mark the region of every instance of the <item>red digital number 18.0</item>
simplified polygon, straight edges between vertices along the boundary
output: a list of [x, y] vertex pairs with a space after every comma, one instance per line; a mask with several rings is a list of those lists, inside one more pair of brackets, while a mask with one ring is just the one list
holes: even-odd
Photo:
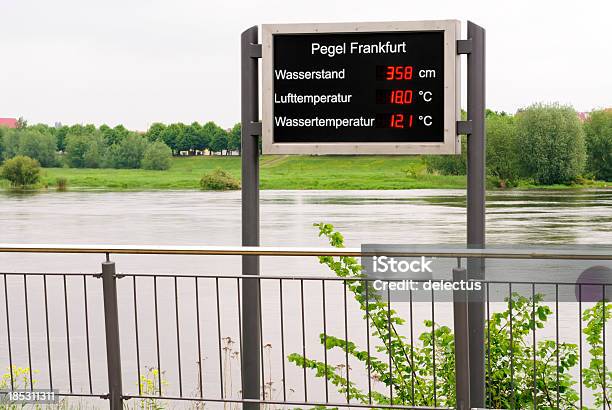
[[411, 104], [412, 102], [412, 90], [392, 90], [390, 96], [390, 103], [395, 104]]
[[386, 80], [411, 80], [412, 78], [413, 66], [387, 66], [386, 73]]

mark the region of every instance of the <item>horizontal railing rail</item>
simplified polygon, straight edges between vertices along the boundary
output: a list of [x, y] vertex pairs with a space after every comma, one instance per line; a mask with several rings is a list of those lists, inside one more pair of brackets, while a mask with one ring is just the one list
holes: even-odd
[[152, 254], [165, 255], [222, 255], [295, 256], [343, 256], [362, 257], [383, 255], [388, 256], [420, 256], [454, 258], [518, 259], [548, 259], [571, 260], [612, 260], [612, 249], [575, 250], [553, 249], [497, 249], [493, 248], [485, 249], [457, 249], [431, 246], [427, 248], [397, 251], [364, 252], [359, 248], [278, 247], [220, 246], [179, 246], [125, 245], [91, 244], [69, 244], [63, 245], [41, 244], [8, 244], [0, 243], [0, 253], [26, 253], [103, 254], [119, 254], [148, 255]]

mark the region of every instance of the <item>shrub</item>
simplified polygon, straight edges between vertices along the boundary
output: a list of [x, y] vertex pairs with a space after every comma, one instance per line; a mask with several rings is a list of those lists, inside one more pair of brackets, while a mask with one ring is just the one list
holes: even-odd
[[77, 168], [97, 168], [101, 166], [104, 155], [105, 148], [102, 137], [98, 134], [71, 134], [66, 139], [66, 159], [69, 166]]
[[607, 181], [612, 181], [612, 110], [593, 111], [584, 126], [587, 150], [587, 169], [595, 178]]
[[517, 156], [518, 150], [516, 144], [516, 127], [513, 117], [505, 115], [490, 115], [486, 121], [486, 152], [487, 174], [495, 178], [498, 186], [503, 187], [514, 186], [519, 178], [519, 172], [517, 160]]
[[68, 184], [68, 180], [64, 177], [60, 177], [56, 179], [56, 184], [57, 190], [62, 192], [67, 191]]
[[461, 138], [461, 155], [428, 155], [424, 156], [424, 161], [426, 165], [428, 172], [437, 172], [443, 175], [466, 175], [467, 169], [467, 138], [463, 136]]
[[221, 169], [217, 169], [212, 172], [203, 176], [200, 182], [202, 189], [209, 190], [233, 190], [240, 189], [240, 182], [229, 173]]
[[1, 170], [0, 175], [3, 178], [8, 180], [13, 187], [25, 187], [33, 185], [39, 182], [40, 178], [40, 165], [37, 160], [24, 156], [16, 156], [13, 158], [6, 160]]
[[574, 109], [568, 106], [562, 106], [558, 104], [535, 104], [516, 114], [517, 126], [517, 149], [521, 152], [518, 156], [518, 162], [522, 176], [533, 179], [535, 183], [542, 184], [569, 183], [575, 180], [584, 170], [586, 155], [584, 133]]
[[161, 141], [155, 141], [149, 145], [145, 151], [143, 160], [142, 161], [142, 166], [144, 169], [155, 170], [166, 170], [170, 168], [172, 155], [172, 151], [166, 144]]
[[44, 167], [51, 167], [57, 165], [56, 155], [57, 149], [57, 145], [55, 136], [34, 130], [25, 129], [18, 131], [18, 155], [26, 156], [35, 159]]
[[140, 168], [147, 145], [147, 140], [143, 137], [137, 134], [130, 134], [117, 144], [113, 144], [108, 151], [105, 162], [107, 166], [114, 168]]

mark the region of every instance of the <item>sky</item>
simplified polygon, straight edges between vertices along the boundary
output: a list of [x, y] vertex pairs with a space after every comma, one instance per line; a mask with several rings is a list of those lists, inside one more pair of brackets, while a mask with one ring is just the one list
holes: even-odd
[[146, 130], [152, 122], [199, 122], [214, 121], [225, 127], [233, 126], [240, 118], [239, 34], [248, 27], [265, 23], [292, 23], [459, 19], [465, 36], [466, 21], [471, 20], [487, 29], [487, 107], [512, 113], [535, 102], [557, 102], [573, 105], [579, 112], [612, 106], [612, 0], [555, 1], [545, 0], [462, 0], [307, 0], [238, 1], [234, 0], [94, 0], [0, 0], [0, 117], [24, 117], [30, 123], [97, 124], [122, 125], [135, 130]]

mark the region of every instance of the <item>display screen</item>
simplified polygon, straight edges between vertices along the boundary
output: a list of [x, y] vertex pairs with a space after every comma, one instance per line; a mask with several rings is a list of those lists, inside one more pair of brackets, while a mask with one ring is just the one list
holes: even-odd
[[378, 142], [444, 142], [444, 31], [418, 31], [411, 32], [338, 33], [329, 34], [275, 34], [273, 38], [273, 139], [275, 143]]

